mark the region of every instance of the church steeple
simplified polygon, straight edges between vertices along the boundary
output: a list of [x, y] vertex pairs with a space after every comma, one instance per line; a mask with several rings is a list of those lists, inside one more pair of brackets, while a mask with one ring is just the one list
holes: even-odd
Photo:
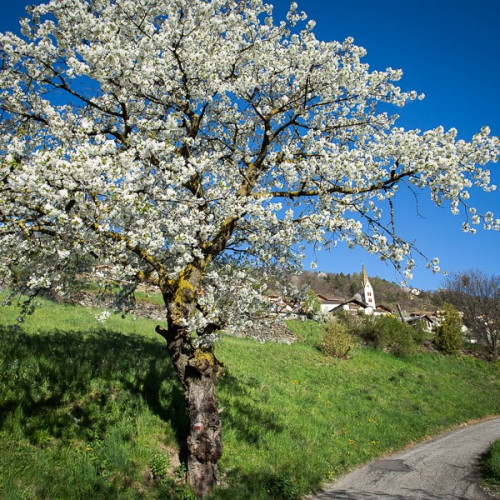
[[376, 307], [373, 288], [368, 278], [365, 267], [363, 264], [362, 271], [362, 288], [361, 295], [364, 302], [374, 309]]
[[362, 283], [363, 287], [367, 284], [365, 283], [369, 283], [368, 274], [367, 276], [366, 270], [364, 264], [362, 267]]

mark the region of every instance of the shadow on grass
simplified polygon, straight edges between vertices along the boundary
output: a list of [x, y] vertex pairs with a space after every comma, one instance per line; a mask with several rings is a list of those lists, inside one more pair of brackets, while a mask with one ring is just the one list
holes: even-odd
[[183, 443], [187, 435], [188, 425], [181, 388], [176, 379], [175, 372], [166, 352], [166, 347], [158, 340], [129, 336], [105, 329], [89, 332], [52, 330], [30, 335], [19, 329], [0, 328], [0, 428], [22, 434], [38, 445], [53, 437], [58, 438], [101, 439], [107, 427], [129, 417], [133, 418], [145, 405], [163, 420], [170, 423], [179, 443]]
[[[14, 412], [24, 435], [34, 442], [40, 441], [40, 437], [99, 439], [109, 425], [127, 416], [134, 416], [144, 404], [164, 421], [170, 423], [179, 443], [184, 443], [189, 430], [189, 424], [185, 409], [183, 393], [162, 340], [150, 339], [140, 336], [131, 336], [107, 329], [101, 329], [90, 332], [52, 330], [29, 335], [19, 328], [0, 327], [0, 429], [13, 424], [11, 416]], [[223, 412], [224, 427], [234, 429], [241, 440], [255, 445], [265, 431], [282, 432], [283, 427], [276, 423], [276, 415], [262, 409], [255, 397], [257, 381], [253, 379], [243, 382], [229, 374], [219, 381], [219, 390], [228, 395], [230, 408]]]
[[226, 399], [229, 405], [222, 414], [223, 422], [223, 428], [230, 428], [236, 433], [239, 441], [251, 444], [258, 444], [266, 432], [282, 433], [285, 428], [277, 422], [278, 418], [272, 411], [261, 409], [262, 401], [255, 397], [255, 393], [259, 394], [258, 380], [252, 379], [242, 382], [230, 374], [226, 374], [219, 382], [218, 387], [219, 392], [225, 395], [224, 399]]
[[295, 482], [290, 472], [282, 470], [257, 473], [249, 475], [236, 472], [233, 472], [226, 478], [231, 486], [217, 488], [209, 497], [209, 500], [265, 500], [269, 499], [280, 500], [297, 500], [303, 496], [303, 493]]
[[[28, 335], [21, 329], [0, 328], [0, 431], [25, 439], [38, 446], [45, 446], [56, 440], [92, 441], [105, 439], [110, 428], [131, 429], [138, 415], [146, 409], [169, 424], [181, 450], [181, 461], [185, 456], [185, 444], [189, 429], [182, 390], [162, 340], [140, 336], [128, 336], [109, 329], [101, 329], [90, 332], [51, 330]], [[234, 431], [239, 441], [259, 446], [266, 432], [281, 433], [283, 429], [273, 412], [263, 407], [257, 379], [242, 381], [228, 374], [220, 382], [219, 389], [227, 409], [222, 414], [224, 429]], [[259, 491], [273, 491], [276, 498], [287, 498], [286, 492], [293, 486], [286, 474], [266, 477], [250, 477], [240, 470], [233, 470], [233, 476], [227, 479], [234, 485], [233, 494], [248, 491], [256, 486]]]

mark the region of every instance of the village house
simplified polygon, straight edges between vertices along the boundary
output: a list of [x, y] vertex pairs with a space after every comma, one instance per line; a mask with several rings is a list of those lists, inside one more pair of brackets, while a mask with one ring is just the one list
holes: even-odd
[[[342, 312], [354, 315], [383, 316], [395, 315], [405, 322], [413, 326], [420, 325], [428, 332], [434, 332], [440, 324], [442, 320], [440, 316], [441, 311], [430, 312], [424, 311], [415, 311], [408, 313], [401, 312], [397, 313], [390, 308], [382, 304], [377, 304], [375, 298], [375, 293], [364, 266], [363, 265], [361, 275], [360, 292], [348, 299], [337, 297], [328, 297], [323, 294], [318, 294], [317, 298], [320, 304], [320, 315], [324, 316], [335, 315]], [[278, 316], [283, 319], [307, 319], [307, 316], [300, 303], [296, 303], [276, 295], [269, 295], [268, 299], [271, 306], [271, 314]]]
[[270, 313], [274, 316], [276, 316], [284, 320], [295, 319], [299, 319], [303, 320], [307, 319], [306, 315], [302, 309], [300, 304], [293, 303], [277, 295], [269, 295], [267, 298], [269, 302], [270, 306]]
[[376, 305], [374, 291], [367, 274], [364, 265], [362, 268], [362, 280], [360, 293], [349, 299], [333, 298], [329, 298], [323, 295], [317, 295], [320, 302], [320, 310], [322, 314], [335, 314], [341, 311], [345, 311], [351, 314], [362, 314], [378, 316], [392, 314], [392, 310], [384, 305]]
[[373, 313], [375, 316], [392, 315], [393, 313], [392, 309], [391, 309], [388, 307], [381, 304], [378, 304], [375, 309]]
[[322, 314], [326, 314], [340, 306], [342, 303], [343, 305], [344, 300], [339, 298], [328, 298], [324, 295], [318, 294], [317, 297], [320, 303], [320, 311]]
[[340, 305], [338, 309], [348, 312], [352, 314], [361, 314], [372, 315], [374, 311], [374, 307], [359, 299], [360, 295], [358, 293], [357, 296], [347, 300]]
[[431, 313], [427, 313], [412, 312], [410, 315], [404, 318], [405, 322], [411, 325], [419, 324], [428, 332], [434, 332], [437, 327], [440, 323], [435, 315]]

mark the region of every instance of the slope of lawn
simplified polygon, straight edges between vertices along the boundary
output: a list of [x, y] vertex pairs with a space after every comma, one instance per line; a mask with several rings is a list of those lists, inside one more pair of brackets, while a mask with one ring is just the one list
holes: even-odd
[[[182, 484], [183, 467], [177, 460], [188, 426], [183, 409], [183, 399], [162, 339], [154, 334], [155, 322], [139, 319], [112, 317], [102, 325], [95, 318], [95, 310], [47, 302], [16, 329], [17, 312], [15, 307], [0, 307], [0, 498], [190, 498], [190, 493]], [[401, 359], [382, 352], [358, 348], [351, 359], [339, 362], [325, 357], [317, 348], [322, 333], [316, 323], [291, 323], [300, 338], [293, 346], [226, 337], [218, 344], [217, 353], [227, 370], [218, 387], [223, 423], [224, 454], [220, 464], [223, 487], [212, 493], [211, 498], [296, 498], [317, 488], [322, 482], [333, 479], [356, 465], [466, 421], [500, 413], [500, 364], [424, 353]]]
[[483, 456], [481, 460], [481, 472], [484, 486], [489, 489], [493, 497], [496, 498], [500, 497], [500, 440], [493, 442], [487, 451]]

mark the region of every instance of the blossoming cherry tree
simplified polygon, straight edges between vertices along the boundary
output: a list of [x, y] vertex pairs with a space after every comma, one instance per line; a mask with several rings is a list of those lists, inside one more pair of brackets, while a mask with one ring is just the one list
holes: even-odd
[[[271, 7], [260, 0], [53, 0], [32, 8], [21, 22], [21, 34], [5, 33], [0, 36], [1, 71], [0, 76], [0, 275], [32, 296], [48, 286], [70, 294], [72, 277], [99, 264], [108, 278], [131, 284], [118, 298], [125, 299], [140, 282], [158, 285], [165, 303], [166, 325], [156, 329], [163, 336], [184, 392], [191, 428], [188, 440], [188, 479], [200, 497], [216, 485], [218, 461], [222, 454], [221, 423], [214, 388], [224, 369], [214, 354], [214, 342], [219, 331], [235, 329], [252, 334], [252, 323], [264, 306], [266, 277], [276, 269], [291, 271], [301, 266], [303, 242], [327, 246], [341, 240], [380, 255], [410, 276], [415, 248], [396, 234], [392, 201], [401, 185], [428, 192], [435, 203], [449, 202], [452, 212], [475, 210], [468, 206], [469, 188], [492, 189], [486, 164], [497, 160], [500, 142], [484, 128], [468, 142], [458, 139], [456, 130], [407, 131], [397, 127], [393, 109], [419, 97], [416, 92], [404, 92], [396, 85], [402, 74], [400, 70], [372, 71], [361, 60], [366, 53], [349, 38], [342, 42], [321, 42], [314, 36], [314, 25], [292, 5], [284, 21], [274, 21]], [[464, 230], [475, 230], [474, 224], [498, 230], [499, 221], [490, 213], [474, 213]]]

